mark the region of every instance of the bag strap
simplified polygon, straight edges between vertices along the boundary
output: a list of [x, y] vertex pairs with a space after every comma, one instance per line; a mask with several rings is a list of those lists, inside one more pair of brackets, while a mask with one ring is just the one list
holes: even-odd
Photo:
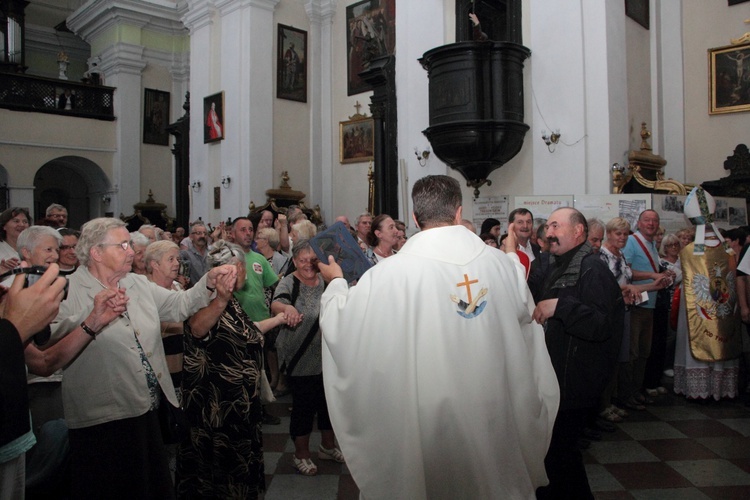
[[652, 267], [656, 273], [660, 273], [658, 268], [655, 264], [650, 252], [645, 245], [639, 236], [638, 233], [634, 233], [633, 237], [634, 236], [636, 240], [643, 250], [649, 261]]
[[[290, 376], [294, 369], [308, 348], [319, 329], [319, 318], [317, 318], [311, 327], [299, 348], [286, 367], [282, 366], [282, 371], [286, 372]], [[294, 306], [299, 295], [300, 286], [300, 282], [295, 275], [293, 278], [293, 284], [290, 302], [292, 306]]]

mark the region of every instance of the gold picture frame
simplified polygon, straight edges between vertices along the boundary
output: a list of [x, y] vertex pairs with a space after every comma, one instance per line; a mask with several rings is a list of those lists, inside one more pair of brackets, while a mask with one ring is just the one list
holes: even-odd
[[345, 121], [340, 122], [340, 163], [358, 163], [370, 161], [374, 159], [374, 118], [362, 118], [353, 120]]
[[750, 43], [745, 43], [709, 49], [708, 53], [709, 71], [709, 115], [750, 111]]

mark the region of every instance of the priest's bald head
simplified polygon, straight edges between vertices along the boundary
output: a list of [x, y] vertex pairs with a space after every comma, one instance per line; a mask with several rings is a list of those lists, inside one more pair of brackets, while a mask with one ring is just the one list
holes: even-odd
[[421, 230], [425, 230], [435, 227], [461, 224], [462, 217], [462, 196], [459, 183], [456, 179], [443, 175], [431, 175], [418, 180], [412, 188], [413, 214], [414, 221]]

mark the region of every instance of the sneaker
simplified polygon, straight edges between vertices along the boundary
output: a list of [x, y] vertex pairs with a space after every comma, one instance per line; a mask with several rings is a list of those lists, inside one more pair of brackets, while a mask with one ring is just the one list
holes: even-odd
[[344, 457], [341, 451], [336, 447], [329, 449], [324, 448], [322, 445], [319, 447], [319, 451], [318, 458], [321, 460], [331, 460], [335, 461], [339, 463], [344, 463], [345, 461]]
[[673, 378], [674, 376], [674, 370], [672, 369], [668, 369], [663, 371], [664, 375], [670, 378]]
[[662, 386], [660, 386], [656, 388], [657, 393], [660, 395], [664, 395], [668, 394], [668, 390], [664, 387]]

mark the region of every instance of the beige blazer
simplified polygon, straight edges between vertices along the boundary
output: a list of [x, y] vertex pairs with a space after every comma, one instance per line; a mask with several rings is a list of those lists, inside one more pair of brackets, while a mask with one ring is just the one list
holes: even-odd
[[[145, 277], [130, 273], [120, 281], [120, 287], [125, 289], [128, 297], [127, 313], [110, 323], [96, 337], [64, 370], [62, 389], [65, 418], [69, 428], [82, 428], [145, 414], [150, 408], [150, 397], [144, 370], [136, 342], [137, 337], [156, 375], [162, 390], [172, 404], [178, 405], [173, 384], [167, 367], [159, 322], [176, 322], [184, 320], [209, 303], [212, 294], [206, 287], [206, 275], [188, 291], [171, 291], [148, 281]], [[103, 288], [85, 267], [79, 267], [69, 278], [68, 298], [62, 302], [58, 315], [51, 326], [53, 339], [60, 338], [77, 327], [93, 310], [94, 298]]]

